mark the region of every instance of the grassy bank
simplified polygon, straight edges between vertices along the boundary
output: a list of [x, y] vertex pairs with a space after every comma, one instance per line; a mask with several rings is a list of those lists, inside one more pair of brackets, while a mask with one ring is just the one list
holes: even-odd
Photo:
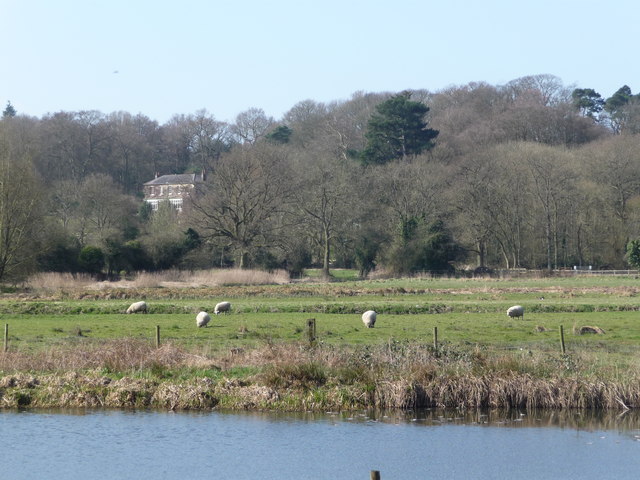
[[384, 345], [347, 347], [310, 346], [303, 344], [270, 344], [244, 350], [239, 349], [218, 355], [198, 355], [166, 344], [157, 350], [147, 342], [126, 339], [99, 343], [90, 348], [57, 347], [30, 354], [10, 353], [0, 356], [3, 375], [0, 379], [0, 404], [5, 407], [114, 407], [180, 409], [209, 409], [214, 408], [331, 411], [368, 408], [405, 409], [428, 407], [457, 408], [556, 408], [625, 409], [640, 406], [640, 380], [637, 359], [623, 369], [616, 365], [603, 363], [600, 354], [562, 354], [524, 352], [500, 354], [486, 353], [480, 348], [462, 350], [448, 345], [437, 352], [431, 346], [410, 342], [390, 341]]
[[[204, 409], [217, 408], [333, 411], [366, 408], [558, 408], [623, 409], [640, 407], [640, 306], [638, 280], [632, 277], [599, 278], [581, 277], [504, 280], [451, 280], [411, 279], [359, 282], [201, 286], [188, 281], [181, 285], [146, 287], [117, 285], [46, 287], [18, 292], [0, 298], [0, 323], [9, 325], [8, 351], [0, 354], [0, 407], [142, 407], [180, 409]], [[195, 314], [202, 309], [210, 311], [221, 298], [233, 302], [232, 314], [214, 316], [209, 328], [195, 328]], [[150, 305], [149, 315], [124, 315], [126, 305], [144, 298]], [[380, 313], [375, 329], [365, 329], [360, 320], [361, 312], [371, 308]], [[516, 303], [526, 306], [525, 320], [508, 319], [505, 308]], [[315, 317], [317, 340], [312, 346], [307, 339], [306, 320]], [[582, 326], [597, 326], [603, 334], [579, 335]], [[559, 326], [565, 329], [566, 354], [560, 351]], [[160, 327], [162, 343], [158, 349], [153, 342], [156, 325]], [[434, 326], [438, 329], [438, 348], [433, 345]]]

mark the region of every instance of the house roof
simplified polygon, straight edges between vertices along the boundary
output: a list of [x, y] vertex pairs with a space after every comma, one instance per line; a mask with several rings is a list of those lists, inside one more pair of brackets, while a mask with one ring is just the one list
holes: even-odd
[[190, 174], [175, 174], [158, 176], [153, 180], [144, 183], [144, 185], [180, 185], [202, 183], [202, 175], [197, 173]]

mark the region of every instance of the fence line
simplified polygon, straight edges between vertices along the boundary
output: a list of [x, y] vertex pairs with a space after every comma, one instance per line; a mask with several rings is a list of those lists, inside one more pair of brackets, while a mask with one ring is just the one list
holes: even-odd
[[595, 270], [582, 267], [575, 268], [567, 267], [563, 267], [550, 270], [544, 269], [537, 269], [515, 268], [509, 269], [499, 268], [478, 272], [461, 270], [453, 272], [449, 271], [429, 271], [415, 272], [411, 278], [483, 278], [487, 277], [494, 278], [534, 278], [557, 277], [592, 276], [602, 275], [605, 276], [640, 276], [640, 270], [634, 269], [625, 269]]
[[570, 270], [575, 275], [610, 275], [614, 276], [618, 275], [625, 276], [640, 275], [640, 270]]

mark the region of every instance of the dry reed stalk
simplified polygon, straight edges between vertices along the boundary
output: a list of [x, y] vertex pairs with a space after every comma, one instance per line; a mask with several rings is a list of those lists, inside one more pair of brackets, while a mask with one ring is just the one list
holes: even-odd
[[166, 368], [181, 367], [209, 367], [214, 365], [211, 360], [184, 351], [170, 343], [165, 343], [159, 348], [155, 348], [151, 343], [129, 338], [115, 340], [97, 343], [86, 343], [80, 346], [74, 345], [54, 347], [34, 353], [8, 352], [0, 355], [0, 371], [9, 372], [16, 372], [28, 370], [39, 371], [59, 371], [97, 369], [105, 369], [122, 372], [147, 368], [160, 365]]
[[277, 270], [273, 272], [268, 272], [257, 270], [233, 269], [214, 269], [194, 272], [189, 279], [193, 283], [203, 285], [213, 285], [217, 286], [226, 285], [253, 285], [276, 284], [285, 284], [290, 282], [289, 276], [287, 272], [283, 270]]
[[68, 273], [46, 272], [40, 272], [28, 278], [27, 285], [33, 289], [49, 291], [85, 288], [95, 283], [95, 281], [90, 274], [77, 273], [75, 274]]
[[153, 288], [165, 286], [197, 286], [258, 285], [289, 284], [290, 280], [288, 273], [284, 270], [278, 270], [271, 272], [256, 270], [234, 269], [217, 269], [194, 271], [187, 271], [172, 269], [158, 272], [139, 271], [132, 280], [127, 279], [111, 282], [98, 282], [89, 274], [78, 274], [47, 272], [35, 274], [28, 279], [27, 285], [34, 290], [48, 291], [94, 289], [102, 289], [106, 288], [115, 289], [121, 288], [130, 289]]
[[130, 285], [134, 288], [154, 288], [159, 287], [169, 281], [169, 278], [173, 278], [175, 277], [167, 272], [138, 272], [135, 276]]

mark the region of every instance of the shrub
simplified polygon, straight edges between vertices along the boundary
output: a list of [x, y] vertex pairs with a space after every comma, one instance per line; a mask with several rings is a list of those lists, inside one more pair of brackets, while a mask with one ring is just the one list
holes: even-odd
[[88, 273], [96, 274], [101, 272], [105, 263], [105, 259], [103, 251], [99, 248], [94, 246], [85, 246], [80, 252], [78, 259], [79, 267], [84, 271]]
[[276, 387], [297, 387], [308, 388], [317, 387], [324, 384], [328, 379], [323, 366], [315, 362], [309, 362], [300, 364], [289, 364], [273, 366], [267, 368], [263, 375], [263, 381], [267, 386]]

